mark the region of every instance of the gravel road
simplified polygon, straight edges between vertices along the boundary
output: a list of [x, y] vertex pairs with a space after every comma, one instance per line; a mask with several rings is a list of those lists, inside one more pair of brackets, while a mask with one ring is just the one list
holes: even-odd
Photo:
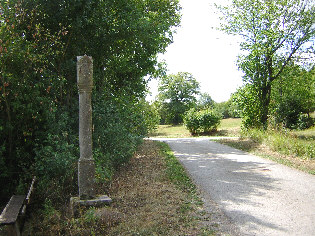
[[304, 173], [262, 158], [257, 157], [230, 147], [216, 143], [206, 138], [186, 138], [184, 139], [153, 139], [168, 143], [175, 155], [185, 167], [202, 192], [206, 207], [211, 211], [222, 211], [219, 221], [228, 227], [220, 227], [226, 233], [230, 235], [277, 235], [275, 236], [288, 235], [315, 236], [315, 176]]

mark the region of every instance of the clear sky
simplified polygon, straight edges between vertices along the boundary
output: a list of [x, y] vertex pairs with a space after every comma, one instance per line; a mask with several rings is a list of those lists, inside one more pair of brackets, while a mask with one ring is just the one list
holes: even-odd
[[[227, 35], [215, 29], [219, 24], [218, 15], [214, 13], [215, 9], [213, 2], [220, 3], [220, 0], [179, 0], [182, 7], [182, 18], [181, 27], [177, 29], [177, 33], [174, 36], [174, 42], [167, 48], [167, 52], [163, 55], [160, 55], [160, 59], [166, 61], [168, 70], [168, 74], [176, 74], [179, 72], [190, 72], [200, 84], [201, 92], [207, 92], [217, 102], [227, 101], [230, 97], [231, 93], [235, 92], [238, 87], [242, 85], [242, 73], [238, 70], [236, 65], [237, 55], [240, 53], [238, 45], [237, 39]], [[152, 101], [157, 93], [158, 80], [152, 80], [149, 84], [152, 95], [148, 98]]]

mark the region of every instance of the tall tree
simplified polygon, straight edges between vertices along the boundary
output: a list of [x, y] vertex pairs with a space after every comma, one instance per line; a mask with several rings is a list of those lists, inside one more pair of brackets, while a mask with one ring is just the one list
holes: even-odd
[[215, 102], [212, 98], [208, 93], [201, 93], [199, 98], [198, 99], [197, 104], [198, 102], [198, 107], [202, 109], [213, 108], [215, 104]]
[[[179, 0], [114, 0], [110, 1], [98, 0], [9, 0], [0, 0], [0, 182], [9, 182], [14, 188], [21, 177], [32, 172], [44, 176], [41, 181], [54, 176], [57, 180], [62, 179], [60, 173], [67, 173], [74, 170], [72, 163], [77, 159], [77, 127], [78, 97], [76, 81], [76, 57], [85, 54], [92, 56], [94, 61], [93, 76], [95, 87], [93, 94], [94, 150], [99, 154], [95, 157], [108, 159], [101, 168], [110, 168], [110, 166], [127, 160], [135, 149], [137, 142], [146, 131], [144, 119], [139, 111], [144, 109], [141, 99], [145, 92], [146, 75], [155, 73], [157, 62], [157, 55], [164, 52], [166, 47], [172, 42], [172, 35], [180, 20], [179, 7]], [[7, 189], [0, 189], [0, 201], [3, 193]], [[112, 137], [122, 138], [122, 143]], [[72, 172], [68, 178], [73, 179]]]
[[314, 46], [315, 26], [315, 5], [313, 1], [307, 0], [232, 0], [231, 4], [227, 6], [220, 6], [219, 8], [223, 14], [221, 29], [229, 34], [238, 35], [243, 38], [240, 46], [244, 53], [239, 59], [239, 66], [245, 74], [244, 81], [251, 84], [255, 88], [251, 90], [255, 95], [260, 108], [259, 119], [259, 123], [265, 128], [267, 124], [271, 92], [271, 86], [273, 81], [279, 78], [290, 61], [294, 59], [298, 60], [300, 53], [307, 52], [308, 48]]
[[159, 82], [159, 86], [158, 90], [159, 92], [158, 96], [158, 100], [160, 104], [160, 114], [162, 119], [165, 123], [178, 124], [183, 122], [183, 116], [185, 112], [189, 110], [192, 106], [196, 105], [196, 97], [199, 93], [199, 85], [198, 81], [194, 78], [192, 74], [185, 72], [180, 72], [177, 74], [172, 74], [162, 78]]

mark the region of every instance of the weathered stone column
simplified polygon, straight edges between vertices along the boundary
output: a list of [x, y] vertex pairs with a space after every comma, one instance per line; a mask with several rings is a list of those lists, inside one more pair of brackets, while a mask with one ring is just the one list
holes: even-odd
[[93, 85], [93, 62], [92, 57], [86, 56], [77, 56], [77, 79], [79, 95], [79, 136], [80, 154], [80, 158], [78, 164], [78, 174], [79, 196], [81, 200], [91, 199], [95, 197], [94, 183], [95, 173], [95, 166], [92, 151], [92, 112], [91, 97]]

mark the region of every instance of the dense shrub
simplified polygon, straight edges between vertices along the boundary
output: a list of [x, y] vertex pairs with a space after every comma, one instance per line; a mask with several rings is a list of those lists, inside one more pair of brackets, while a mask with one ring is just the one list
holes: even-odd
[[216, 130], [222, 118], [222, 115], [217, 112], [213, 110], [208, 109], [199, 111], [195, 109], [190, 109], [186, 114], [184, 118], [184, 124], [191, 134], [194, 134], [209, 133]]
[[260, 119], [261, 116], [262, 118], [262, 105], [260, 100], [259, 99], [259, 95], [260, 91], [253, 86], [249, 85], [251, 84], [247, 84], [237, 90], [233, 97], [233, 101], [238, 107], [239, 108], [242, 119], [242, 127], [246, 129], [255, 128], [260, 128], [262, 127], [262, 123]]
[[115, 167], [127, 161], [145, 134], [155, 126], [152, 113], [143, 100], [146, 88], [146, 76], [157, 73], [157, 55], [165, 50], [172, 40], [173, 26], [177, 25], [180, 19], [178, 2], [169, 0], [156, 2], [148, 1], [115, 1], [92, 1], [58, 0], [51, 1], [35, 0], [23, 1], [13, 0], [11, 1], [0, 1], [0, 177], [0, 183], [7, 183], [5, 187], [0, 189], [0, 204], [7, 201], [11, 194], [19, 190], [24, 193], [23, 185], [30, 182], [32, 174], [39, 176], [37, 191], [43, 198], [59, 199], [64, 194], [72, 194], [75, 190], [77, 161], [79, 157], [78, 130], [78, 96], [76, 76], [76, 57], [86, 54], [93, 57], [93, 121], [94, 127], [93, 144], [98, 176], [102, 179], [109, 179]]
[[284, 72], [283, 76], [281, 77], [279, 81], [274, 81], [273, 85], [273, 91], [271, 95], [270, 115], [273, 119], [276, 124], [282, 124], [285, 128], [294, 129], [306, 129], [312, 126], [314, 121], [312, 119], [309, 114], [315, 110], [315, 92], [314, 88], [315, 84], [315, 67], [308, 71], [301, 67], [293, 64], [291, 64]]
[[310, 116], [309, 116], [305, 114], [300, 114], [296, 123], [295, 129], [296, 128], [302, 130], [307, 129], [311, 127], [315, 124], [315, 119]]

